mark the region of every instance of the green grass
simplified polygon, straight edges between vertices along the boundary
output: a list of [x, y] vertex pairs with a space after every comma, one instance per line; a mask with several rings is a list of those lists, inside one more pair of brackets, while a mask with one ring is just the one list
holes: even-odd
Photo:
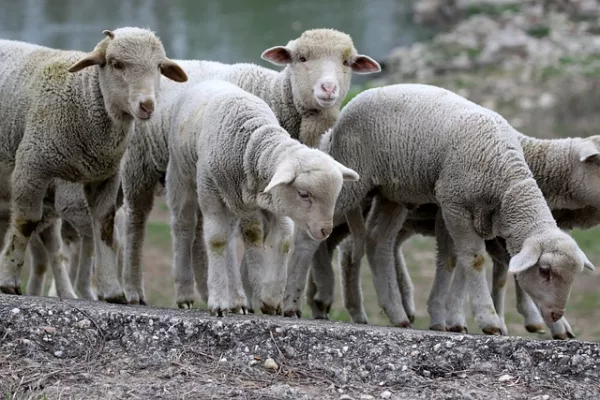
[[521, 6], [516, 2], [513, 4], [498, 5], [488, 4], [471, 4], [466, 8], [466, 12], [467, 16], [482, 14], [493, 16], [498, 16], [507, 11], [518, 12], [521, 10]]

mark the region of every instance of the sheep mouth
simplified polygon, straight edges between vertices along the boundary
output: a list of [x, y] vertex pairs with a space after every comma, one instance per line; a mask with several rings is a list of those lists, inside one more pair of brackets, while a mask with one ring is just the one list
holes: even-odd
[[336, 102], [337, 101], [337, 97], [325, 97], [315, 96], [315, 98], [317, 102], [321, 107], [326, 108], [333, 106]]

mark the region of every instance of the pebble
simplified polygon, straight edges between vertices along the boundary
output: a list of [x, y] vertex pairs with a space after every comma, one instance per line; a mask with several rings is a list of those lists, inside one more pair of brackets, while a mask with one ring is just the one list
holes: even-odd
[[18, 308], [14, 308], [10, 311], [14, 314], [16, 314], [20, 313], [20, 309]]
[[51, 334], [52, 334], [56, 333], [57, 329], [51, 326], [45, 326], [43, 329], [46, 333]]
[[514, 378], [510, 375], [507, 374], [503, 375], [498, 378], [499, 382], [505, 382], [513, 379]]
[[60, 351], [55, 351], [54, 354], [54, 356], [59, 358], [63, 356], [63, 351], [62, 351], [58, 350]]
[[77, 327], [81, 329], [85, 329], [89, 328], [91, 324], [90, 320], [86, 319], [81, 319], [83, 320], [78, 321], [76, 325], [77, 325]]
[[270, 357], [266, 359], [263, 365], [263, 366], [265, 369], [276, 370], [278, 369], [278, 364]]
[[364, 394], [360, 396], [360, 400], [373, 400], [374, 398], [374, 396], [368, 394]]
[[381, 398], [386, 399], [390, 398], [392, 394], [391, 393], [391, 392], [387, 390], [383, 392], [380, 395]]

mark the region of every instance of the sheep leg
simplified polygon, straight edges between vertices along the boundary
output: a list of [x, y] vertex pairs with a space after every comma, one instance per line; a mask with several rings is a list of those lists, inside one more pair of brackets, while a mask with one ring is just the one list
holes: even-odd
[[63, 298], [77, 298], [68, 273], [61, 250], [62, 243], [60, 239], [60, 230], [59, 221], [57, 218], [51, 225], [39, 233], [39, 237], [47, 253], [47, 257], [50, 263], [58, 297]]
[[208, 300], [207, 275], [208, 262], [206, 252], [204, 245], [203, 230], [203, 224], [202, 215], [198, 206], [197, 211], [197, 220], [194, 241], [192, 247], [192, 262], [194, 277], [196, 288], [202, 301], [206, 303]]
[[44, 279], [47, 271], [49, 261], [47, 251], [38, 233], [31, 236], [30, 243], [29, 242], [30, 265], [30, 273], [27, 285], [26, 291], [27, 295], [42, 296], [43, 294]]
[[61, 237], [64, 248], [68, 249], [69, 259], [69, 275], [71, 282], [75, 282], [77, 276], [79, 260], [79, 250], [81, 237], [73, 225], [66, 220], [62, 218], [61, 227]]
[[82, 235], [79, 245], [79, 253], [77, 269], [77, 273], [75, 281], [75, 287], [82, 298], [89, 300], [98, 300], [92, 286], [94, 257], [94, 242], [92, 237]]
[[239, 221], [245, 249], [244, 258], [248, 275], [248, 280], [256, 296], [260, 302], [261, 313], [273, 315], [281, 314], [286, 278], [285, 258], [289, 250], [292, 233], [292, 227], [287, 219], [259, 214], [252, 218], [243, 218]]
[[115, 175], [104, 181], [84, 185], [85, 196], [88, 202], [89, 211], [92, 218], [92, 223], [94, 250], [99, 297], [110, 303], [127, 304], [127, 299], [117, 276], [116, 255], [114, 247], [114, 221], [116, 210], [116, 199], [119, 186], [119, 174]]
[[438, 210], [436, 214], [435, 230], [436, 246], [437, 251], [436, 258], [436, 268], [432, 288], [427, 303], [429, 316], [431, 320], [429, 329], [436, 331], [444, 331], [448, 330], [456, 332], [467, 332], [466, 318], [462, 312], [464, 300], [464, 296], [458, 296], [453, 292], [458, 302], [460, 297], [460, 303], [455, 305], [455, 309], [459, 310], [450, 325], [447, 325], [447, 313], [446, 302], [452, 281], [455, 286], [454, 290], [464, 292], [464, 280], [463, 276], [453, 279], [453, 274], [458, 274], [455, 270], [456, 260], [454, 245], [453, 241], [444, 225], [442, 213]]
[[363, 304], [363, 299], [361, 287], [361, 278], [360, 273], [362, 260], [365, 252], [366, 230], [362, 210], [355, 208], [350, 211], [346, 214], [346, 218], [348, 230], [351, 234], [351, 237], [342, 242], [339, 248], [339, 254], [342, 290], [344, 302], [346, 309], [350, 315], [353, 322], [366, 324], [368, 320]]
[[348, 238], [339, 245], [339, 260], [341, 275], [341, 279], [343, 298], [345, 307], [351, 317], [353, 323], [367, 324], [368, 320], [366, 312], [363, 305], [363, 299], [361, 287], [360, 271], [362, 258], [355, 262], [352, 255], [353, 244], [352, 239]]
[[495, 309], [488, 287], [484, 267], [485, 242], [474, 230], [471, 222], [470, 213], [459, 205], [441, 208], [445, 226], [453, 240], [456, 251], [456, 270], [452, 282], [447, 303], [449, 327], [453, 327], [464, 318], [462, 305], [463, 301], [463, 290], [454, 291], [453, 288], [456, 282], [461, 290], [465, 284], [468, 291], [475, 320], [485, 334], [501, 334], [500, 321]]
[[21, 272], [25, 259], [25, 253], [32, 235], [40, 223], [43, 213], [43, 200], [51, 178], [36, 174], [31, 167], [23, 164], [27, 162], [27, 157], [18, 152], [14, 170], [11, 179], [12, 196], [10, 225], [7, 234], [8, 238], [0, 256], [0, 292], [21, 295]]
[[147, 156], [134, 154], [138, 148], [143, 149], [143, 145], [138, 142], [134, 136], [123, 158], [121, 166], [121, 182], [123, 193], [123, 207], [125, 208], [124, 257], [123, 273], [124, 287], [127, 299], [130, 304], [146, 304], [143, 286], [142, 253], [145, 236], [145, 227], [154, 203], [155, 189], [160, 180], [161, 174]]
[[328, 315], [331, 309], [333, 303], [335, 279], [332, 263], [332, 256], [329, 252], [327, 241], [323, 241], [319, 246], [313, 257], [307, 282], [309, 286], [306, 293], [307, 303], [311, 309], [311, 312], [314, 319], [329, 319]]
[[412, 233], [402, 229], [399, 233], [396, 239], [394, 259], [395, 261], [395, 268], [403, 306], [411, 323], [415, 321], [416, 307], [414, 301], [414, 286], [403, 255], [402, 248], [402, 243], [412, 236]]
[[235, 232], [238, 227], [238, 218], [222, 203], [220, 199], [209, 190], [200, 190], [206, 186], [199, 184], [199, 203], [201, 207], [204, 225], [203, 229], [208, 258], [208, 306], [211, 314], [222, 316], [226, 312], [246, 313], [247, 301], [241, 280], [241, 260], [237, 259]]
[[166, 184], [167, 202], [170, 212], [170, 221], [172, 234], [173, 252], [173, 269], [175, 288], [175, 300], [179, 308], [191, 308], [195, 300], [194, 283], [194, 271], [192, 265], [192, 249], [196, 231], [196, 220], [198, 212], [198, 199], [193, 186], [183, 180], [178, 172], [174, 160], [168, 163]]
[[311, 266], [312, 258], [321, 242], [313, 240], [304, 230], [295, 227], [294, 232], [292, 250], [287, 262], [287, 279], [286, 288], [284, 294], [284, 306], [283, 313], [285, 317], [296, 317], [301, 318], [302, 314], [301, 297], [304, 291], [309, 270]]
[[493, 264], [492, 297], [495, 309], [500, 318], [501, 332], [504, 336], [508, 334], [507, 327], [505, 321], [505, 303], [506, 285], [508, 277], [508, 266], [510, 259], [510, 257], [506, 249], [504, 241], [501, 239], [497, 238], [495, 239], [485, 241], [486, 249], [492, 260]]
[[[308, 282], [307, 297], [307, 301], [312, 311], [313, 318], [318, 319], [329, 319], [329, 314], [334, 301], [335, 287], [335, 275], [333, 267], [333, 257], [335, 250], [338, 246], [348, 235], [350, 231], [348, 224], [341, 224], [334, 228], [331, 235], [326, 239], [325, 246], [321, 246], [313, 258], [313, 263], [311, 268]], [[361, 209], [358, 208], [351, 211], [350, 218], [354, 218], [358, 215], [360, 219], [357, 221], [352, 220], [351, 222], [359, 224], [362, 228], [364, 236], [364, 223]], [[360, 294], [359, 302], [362, 302], [362, 294]]]
[[409, 328], [411, 325], [403, 307], [395, 269], [394, 253], [396, 238], [406, 218], [407, 210], [404, 206], [379, 197], [375, 197], [367, 222], [366, 254], [372, 272], [374, 285], [377, 293], [379, 305], [384, 311], [394, 326]]
[[[241, 275], [243, 287], [245, 292], [248, 304], [248, 313], [255, 313], [255, 297], [253, 284], [251, 281], [251, 275], [248, 266], [248, 262], [245, 256], [245, 253], [242, 253], [241, 262]], [[239, 240], [236, 236], [236, 242]]]

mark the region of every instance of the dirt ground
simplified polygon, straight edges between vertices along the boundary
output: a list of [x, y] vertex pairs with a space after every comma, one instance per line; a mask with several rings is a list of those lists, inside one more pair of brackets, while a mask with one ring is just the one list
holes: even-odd
[[401, 399], [585, 399], [600, 398], [600, 344], [575, 341], [543, 341], [511, 337], [447, 334], [336, 322], [303, 320], [255, 315], [217, 318], [198, 310], [182, 310], [110, 305], [105, 303], [24, 296], [0, 295], [0, 390], [5, 399], [71, 398], [76, 399], [222, 399], [369, 399], [378, 398]]

